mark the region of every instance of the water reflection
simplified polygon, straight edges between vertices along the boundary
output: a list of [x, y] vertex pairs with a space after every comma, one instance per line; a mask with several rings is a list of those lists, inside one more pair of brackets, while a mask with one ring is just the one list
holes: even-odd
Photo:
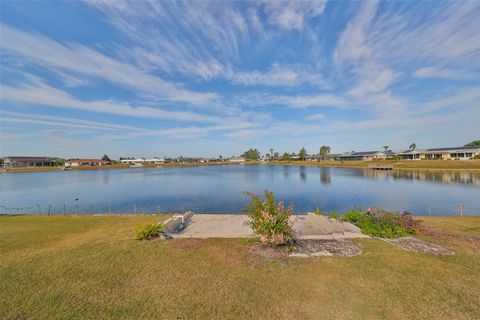
[[305, 182], [306, 180], [306, 170], [305, 166], [301, 166], [300, 169], [300, 178], [302, 182]]
[[330, 170], [332, 170], [328, 167], [322, 167], [320, 171], [320, 180], [323, 186], [324, 185], [329, 185], [331, 182], [331, 174]]
[[287, 165], [286, 165], [284, 166], [283, 167], [283, 174], [285, 178], [288, 178], [290, 176], [290, 172], [291, 166]]
[[363, 176], [372, 178], [381, 179], [408, 180], [414, 180], [434, 182], [445, 183], [456, 183], [467, 184], [480, 185], [480, 172], [456, 171], [448, 171], [404, 170], [395, 170], [385, 171], [381, 170], [361, 169], [363, 170], [356, 171]]

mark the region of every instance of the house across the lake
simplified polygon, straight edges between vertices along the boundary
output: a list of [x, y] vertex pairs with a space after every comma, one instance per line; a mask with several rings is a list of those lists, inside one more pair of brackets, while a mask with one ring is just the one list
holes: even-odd
[[362, 152], [357, 152], [347, 153], [340, 156], [340, 160], [345, 161], [364, 161], [381, 160], [385, 160], [387, 156], [385, 152], [377, 151], [366, 151]]
[[423, 150], [407, 150], [403, 152], [396, 154], [405, 160], [447, 160], [451, 159], [468, 160], [473, 159], [476, 155], [480, 155], [480, 147], [453, 147], [449, 148], [435, 148]]
[[50, 157], [45, 157], [25, 156], [9, 156], [4, 159], [4, 165], [6, 168], [35, 167], [55, 166], [58, 162], [57, 159]]
[[165, 161], [165, 159], [157, 157], [152, 157], [154, 158], [140, 158], [122, 159], [119, 161], [123, 164], [137, 165], [142, 164], [163, 164]]
[[105, 160], [99, 159], [69, 159], [64, 162], [65, 167], [87, 166], [100, 166], [105, 165], [109, 163], [110, 162]]
[[241, 157], [233, 157], [228, 160], [231, 162], [241, 163], [245, 162], [245, 158]]

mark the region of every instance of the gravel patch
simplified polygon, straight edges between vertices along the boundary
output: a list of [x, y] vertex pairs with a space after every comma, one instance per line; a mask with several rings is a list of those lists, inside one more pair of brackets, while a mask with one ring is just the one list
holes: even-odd
[[294, 248], [293, 252], [288, 256], [293, 257], [307, 257], [330, 256], [341, 256], [346, 257], [355, 256], [361, 254], [361, 250], [349, 240], [343, 239], [336, 240], [296, 240], [294, 244]]
[[422, 240], [410, 237], [404, 237], [406, 238], [390, 239], [384, 239], [388, 242], [394, 245], [402, 248], [406, 250], [419, 253], [423, 253], [433, 255], [454, 255], [455, 253], [447, 249], [437, 245], [426, 242]]

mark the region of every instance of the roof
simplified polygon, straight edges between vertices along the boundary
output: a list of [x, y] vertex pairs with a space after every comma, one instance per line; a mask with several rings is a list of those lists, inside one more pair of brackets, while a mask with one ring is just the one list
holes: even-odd
[[423, 153], [427, 150], [422, 149], [418, 150], [414, 150], [408, 149], [410, 150], [406, 150], [398, 153], [399, 154], [418, 154]]
[[49, 157], [44, 157], [26, 156], [9, 156], [4, 159], [13, 162], [48, 162], [52, 161], [53, 158]]
[[463, 147], [459, 147], [441, 148], [434, 148], [425, 150], [428, 152], [443, 151], [448, 151], [465, 150], [479, 150], [480, 148], [480, 147], [469, 147], [461, 146]]
[[384, 152], [376, 151], [366, 151], [362, 152], [355, 152], [347, 154], [342, 155], [341, 157], [350, 157], [365, 156], [379, 154], [377, 153], [385, 154]]
[[66, 162], [70, 162], [74, 163], [79, 162], [77, 163], [88, 162], [108, 162], [108, 161], [100, 159], [68, 159], [70, 160], [66, 160]]

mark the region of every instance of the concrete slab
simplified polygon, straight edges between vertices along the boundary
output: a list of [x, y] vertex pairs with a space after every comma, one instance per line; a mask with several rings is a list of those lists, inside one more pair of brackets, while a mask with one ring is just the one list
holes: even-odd
[[221, 214], [195, 214], [187, 224], [185, 229], [181, 232], [172, 236], [176, 238], [213, 238], [211, 237], [220, 238], [244, 238], [253, 237], [253, 230], [245, 224], [248, 218], [244, 215], [229, 214], [225, 215]]
[[[186, 225], [186, 228], [179, 233], [171, 235], [176, 238], [247, 238], [253, 236], [253, 231], [246, 224], [247, 216], [238, 214], [195, 214]], [[291, 221], [293, 225], [294, 237], [298, 239], [331, 239], [358, 238], [369, 237], [362, 234], [358, 228], [350, 224], [327, 218], [313, 214], [301, 215], [291, 216]]]

